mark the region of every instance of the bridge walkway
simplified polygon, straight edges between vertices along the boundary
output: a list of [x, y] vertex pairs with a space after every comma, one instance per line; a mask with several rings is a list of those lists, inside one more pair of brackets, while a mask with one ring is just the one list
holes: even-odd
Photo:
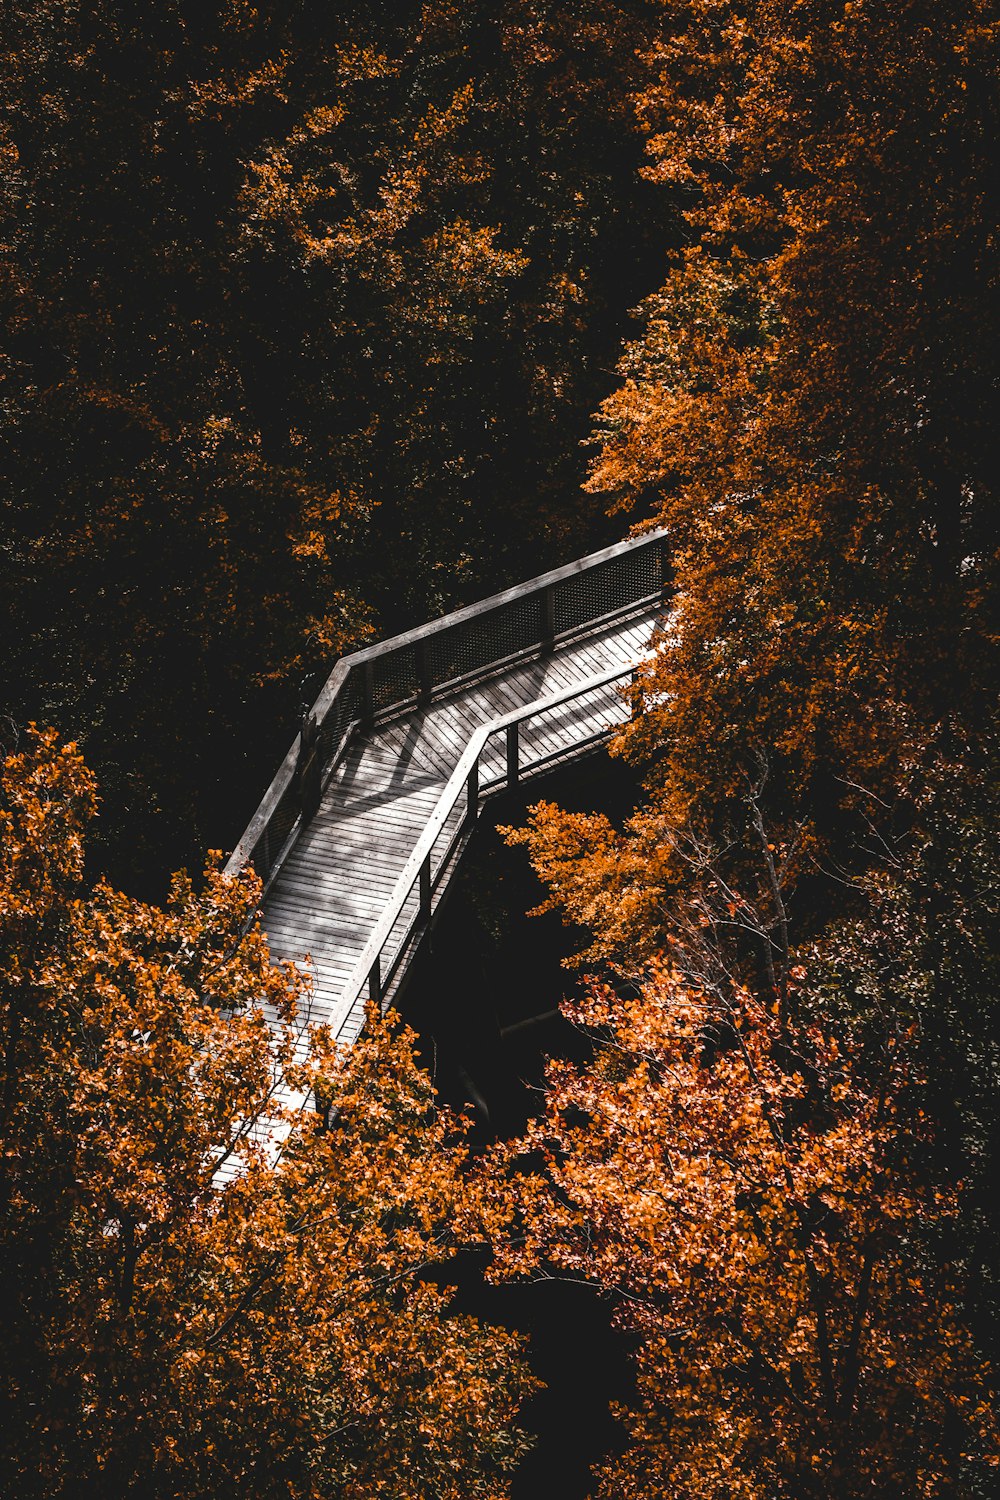
[[232, 872], [251, 859], [266, 883], [260, 916], [273, 958], [292, 960], [312, 974], [312, 1019], [330, 1024], [339, 1040], [352, 1042], [362, 1027], [367, 999], [388, 1003], [400, 985], [423, 931], [429, 926], [484, 802], [498, 790], [591, 752], [606, 740], [629, 713], [624, 687], [644, 654], [664, 606], [663, 540], [657, 534], [628, 541], [339, 662], [229, 863]]

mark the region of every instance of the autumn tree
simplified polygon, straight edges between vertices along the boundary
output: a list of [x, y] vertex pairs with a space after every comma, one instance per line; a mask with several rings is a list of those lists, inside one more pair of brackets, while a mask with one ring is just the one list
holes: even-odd
[[791, 795], [811, 802], [814, 816], [840, 795], [831, 778], [850, 765], [867, 781], [892, 776], [897, 753], [946, 711], [974, 714], [988, 708], [996, 669], [996, 467], [990, 437], [997, 382], [996, 198], [991, 145], [996, 133], [996, 16], [992, 4], [780, 4], [701, 1], [663, 7], [663, 24], [637, 106], [648, 140], [650, 178], [687, 197], [690, 242], [645, 308], [646, 332], [625, 351], [622, 387], [602, 406], [591, 483], [616, 505], [669, 526], [678, 587], [671, 631], [647, 677], [647, 712], [632, 736], [637, 754], [657, 750], [663, 806], [682, 819], [690, 809], [721, 811], [756, 749], [772, 754]]
[[555, 906], [591, 932], [588, 960], [636, 975], [659, 954], [686, 995], [700, 996], [719, 963], [762, 1004], [784, 1004], [768, 963], [791, 944], [842, 944], [835, 981], [811, 969], [821, 1027], [833, 1026], [852, 1066], [869, 1009], [905, 1016], [934, 1138], [911, 1179], [923, 1189], [965, 1187], [945, 1257], [963, 1265], [965, 1312], [987, 1352], [996, 1353], [996, 1225], [989, 1184], [996, 1171], [995, 869], [987, 853], [997, 816], [995, 765], [996, 472], [988, 434], [996, 386], [995, 190], [988, 143], [995, 133], [996, 22], [990, 6], [698, 4], [668, 7], [637, 107], [649, 141], [650, 178], [686, 198], [690, 240], [645, 308], [646, 330], [624, 353], [621, 388], [602, 405], [591, 484], [624, 513], [665, 523], [671, 535], [677, 594], [634, 695], [634, 713], [618, 742], [647, 787], [646, 803], [620, 828], [605, 816], [539, 805], [521, 836]]
[[944, 1254], [959, 1207], [958, 1194], [937, 1185], [928, 1167], [935, 1134], [913, 1031], [888, 1006], [864, 1027], [823, 1015], [829, 998], [807, 964], [791, 965], [784, 1006], [731, 981], [693, 990], [668, 958], [653, 962], [638, 985], [594, 985], [566, 1013], [594, 1037], [594, 1060], [588, 1065], [549, 1064], [545, 1113], [519, 1141], [497, 1150], [493, 1160], [495, 1276], [583, 1280], [608, 1298], [635, 1351], [638, 1401], [618, 1413], [630, 1437], [624, 1453], [600, 1467], [598, 1493], [609, 1497], [811, 1497], [988, 1495], [1000, 1456], [987, 1376], [966, 1324], [961, 1265]]
[[547, 901], [591, 935], [583, 960], [610, 974], [567, 1013], [593, 1040], [591, 1064], [550, 1066], [544, 1117], [494, 1161], [499, 1275], [581, 1278], [611, 1299], [634, 1350], [641, 1404], [620, 1413], [633, 1443], [601, 1472], [606, 1495], [992, 1495], [998, 1446], [990, 1415], [1000, 1329], [996, 1273], [1000, 1252], [995, 1183], [999, 1114], [996, 915], [1000, 883], [995, 834], [1000, 807], [996, 729], [969, 733], [950, 721], [898, 764], [895, 790], [883, 796], [855, 783], [856, 816], [834, 855], [812, 837], [808, 817], [775, 833], [766, 822], [769, 766], [760, 763], [723, 820], [679, 823], [640, 810], [621, 833], [607, 817], [539, 804], [513, 839], [528, 846]]
[[[232, 881], [210, 868], [201, 891], [179, 875], [163, 910], [82, 881], [85, 829], [95, 807], [94, 783], [73, 746], [44, 731], [5, 760], [0, 807], [0, 1032], [2, 1036], [0, 1234], [4, 1355], [0, 1465], [3, 1492], [32, 1496], [208, 1495], [461, 1497], [501, 1495], [524, 1444], [512, 1421], [528, 1382], [513, 1337], [453, 1312], [441, 1276], [469, 1207], [459, 1126], [437, 1109], [429, 1081], [415, 1063], [408, 1033], [376, 1023], [349, 1056], [337, 1055], [326, 1032], [308, 1027], [308, 995], [293, 970], [271, 966], [263, 937], [245, 919], [259, 892], [252, 877]], [[291, 1097], [321, 1097], [325, 1113], [282, 1103]]]

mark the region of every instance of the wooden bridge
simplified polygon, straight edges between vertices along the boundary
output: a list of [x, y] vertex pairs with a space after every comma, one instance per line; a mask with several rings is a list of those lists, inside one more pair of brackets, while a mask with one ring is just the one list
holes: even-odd
[[621, 543], [390, 640], [358, 651], [338, 662], [226, 867], [233, 874], [250, 862], [264, 881], [262, 921], [273, 957], [292, 960], [313, 974], [312, 1020], [329, 1023], [340, 1041], [352, 1042], [360, 1031], [368, 997], [388, 1005], [431, 923], [484, 803], [496, 793], [596, 750], [627, 716], [626, 686], [662, 611], [666, 577], [663, 536], [657, 532]]

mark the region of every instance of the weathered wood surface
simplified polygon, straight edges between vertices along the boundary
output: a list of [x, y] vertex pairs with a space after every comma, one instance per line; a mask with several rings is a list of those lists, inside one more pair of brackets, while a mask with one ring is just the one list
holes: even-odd
[[[265, 898], [261, 916], [273, 958], [293, 960], [311, 973], [314, 987], [312, 1019], [330, 1023], [345, 1041], [359, 1030], [365, 995], [345, 995], [368, 943], [471, 737], [484, 725], [612, 671], [625, 671], [646, 654], [658, 611], [651, 606], [642, 613], [600, 626], [546, 654], [506, 667], [421, 709], [414, 709], [353, 740], [325, 787], [318, 811], [301, 830]], [[519, 730], [524, 761], [553, 755], [568, 759], [593, 748], [594, 738], [628, 711], [615, 685], [608, 685], [527, 720]], [[502, 735], [485, 750], [479, 774], [504, 776], [506, 749]], [[420, 896], [415, 888], [395, 920], [391, 942], [402, 942], [407, 929], [416, 919]], [[463, 817], [461, 805], [450, 810], [442, 836], [449, 837]]]

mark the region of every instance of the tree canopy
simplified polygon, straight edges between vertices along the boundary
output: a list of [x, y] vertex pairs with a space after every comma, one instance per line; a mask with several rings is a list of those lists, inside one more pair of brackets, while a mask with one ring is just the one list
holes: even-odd
[[[260, 932], [241, 934], [258, 893], [252, 876], [235, 883], [210, 868], [201, 892], [177, 876], [166, 908], [155, 908], [81, 879], [86, 825], [94, 810], [95, 786], [75, 747], [40, 733], [5, 761], [0, 806], [0, 1012], [3, 1070], [0, 1088], [0, 1304], [4, 1349], [0, 1470], [4, 1492], [32, 1496], [300, 1496], [498, 1497], [525, 1443], [513, 1423], [518, 1404], [532, 1387], [515, 1337], [452, 1310], [444, 1269], [468, 1230], [470, 1204], [460, 1123], [437, 1107], [430, 1080], [415, 1064], [410, 1034], [372, 1021], [365, 1039], [344, 1057], [320, 1028], [308, 1028], [308, 995], [293, 968], [272, 966]], [[322, 1098], [326, 1113], [284, 1105], [289, 1088]]]
[[[2, 620], [21, 648], [0, 674], [0, 701], [17, 722], [54, 721], [83, 740], [109, 794], [94, 856], [132, 882], [171, 860], [193, 862], [209, 842], [232, 842], [324, 669], [371, 628], [400, 629], [580, 552], [609, 534], [599, 503], [579, 494], [589, 414], [605, 390], [630, 304], [650, 283], [673, 207], [642, 180], [628, 101], [657, 10], [648, 0], [592, 3], [569, 18], [543, 0], [479, 0], [472, 5], [242, 7], [105, 0], [85, 12], [55, 3], [9, 7], [0, 70], [4, 95], [0, 272], [5, 382]], [[184, 772], [195, 745], [200, 771]]]
[[[619, 1412], [627, 1438], [596, 1476], [601, 1495], [689, 1500], [986, 1500], [996, 1490], [1000, 1117], [997, 412], [997, 10], [992, 0], [486, 0], [298, 6], [13, 0], [0, 47], [1, 623], [4, 768], [0, 806], [0, 1288], [3, 1487], [28, 1497], [217, 1496], [500, 1500], [525, 1448], [516, 1413], [533, 1386], [518, 1338], [462, 1313], [447, 1286], [463, 1245], [491, 1246], [495, 1280], [569, 1278], [607, 1298], [635, 1359], [636, 1395]], [[584, 552], [625, 526], [666, 528], [674, 590], [613, 750], [637, 770], [642, 801], [624, 821], [542, 800], [516, 831], [555, 909], [585, 932], [577, 1061], [551, 1061], [538, 1119], [472, 1168], [463, 1123], [440, 1108], [407, 1029], [375, 1017], [350, 1055], [309, 1022], [307, 983], [270, 957], [250, 914], [262, 895], [254, 877], [174, 876], [164, 903], [145, 898], [206, 845], [232, 840], [319, 677], [344, 649]]]
[[624, 1415], [633, 1443], [601, 1473], [606, 1495], [990, 1495], [996, 1482], [989, 1371], [997, 1353], [997, 1159], [996, 874], [997, 488], [990, 434], [997, 393], [996, 10], [993, 6], [699, 0], [665, 5], [635, 106], [648, 143], [647, 177], [683, 204], [688, 231], [599, 411], [589, 488], [639, 524], [662, 523], [670, 536], [676, 591], [615, 747], [642, 776], [645, 800], [626, 823], [542, 801], [511, 840], [526, 844], [546, 898], [588, 934], [580, 962], [601, 976], [567, 1012], [591, 1041], [590, 1062], [550, 1065], [545, 1116], [497, 1157], [491, 1180], [510, 1220], [496, 1235], [499, 1276], [578, 1276], [606, 1295], [633, 1336], [640, 1398]]
[[662, 521], [672, 532], [678, 591], [672, 638], [649, 678], [651, 703], [635, 737], [661, 746], [659, 775], [673, 806], [720, 804], [754, 747], [776, 752], [784, 775], [812, 799], [830, 795], [829, 772], [849, 759], [873, 777], [889, 775], [914, 729], [952, 709], [990, 706], [996, 674], [996, 468], [990, 435], [997, 394], [996, 190], [990, 164], [996, 132], [996, 26], [992, 5], [867, 4], [707, 2], [669, 7], [637, 105], [647, 131], [651, 179], [687, 193], [690, 241], [645, 307], [646, 330], [624, 355], [621, 387], [603, 405], [591, 487]]

